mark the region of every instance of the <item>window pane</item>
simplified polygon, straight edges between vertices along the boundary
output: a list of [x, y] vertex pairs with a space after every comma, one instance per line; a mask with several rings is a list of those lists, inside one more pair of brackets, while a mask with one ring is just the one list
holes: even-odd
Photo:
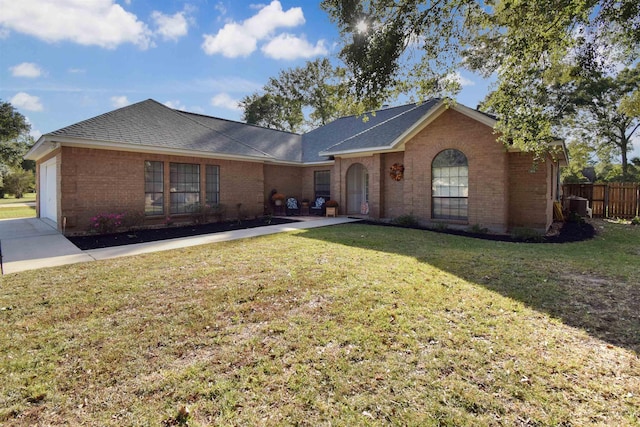
[[314, 198], [323, 197], [327, 200], [330, 198], [330, 173], [329, 169], [324, 171], [315, 171], [314, 176], [314, 189], [315, 193]]
[[468, 191], [468, 165], [466, 157], [463, 153], [457, 150], [449, 149], [443, 151], [437, 155], [432, 164], [432, 217], [435, 219], [467, 219]]
[[170, 163], [170, 210], [171, 214], [189, 213], [194, 205], [200, 201], [200, 165], [194, 164]]
[[145, 215], [162, 215], [164, 212], [164, 188], [163, 175], [164, 163], [156, 161], [144, 161], [145, 173]]
[[219, 166], [211, 165], [206, 165], [206, 180], [205, 184], [206, 196], [206, 203], [210, 205], [215, 205], [219, 204]]

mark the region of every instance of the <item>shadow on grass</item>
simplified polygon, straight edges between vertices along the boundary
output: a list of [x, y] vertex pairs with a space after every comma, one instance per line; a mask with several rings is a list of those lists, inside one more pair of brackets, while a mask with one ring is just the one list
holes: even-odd
[[[367, 249], [409, 256], [492, 291], [521, 302], [535, 310], [549, 314], [570, 326], [582, 329], [591, 335], [608, 343], [640, 353], [640, 282], [633, 266], [640, 254], [640, 244], [629, 249], [607, 237], [578, 242], [559, 244], [543, 244], [502, 242], [450, 235], [430, 231], [406, 229], [355, 223], [307, 231], [296, 236]], [[619, 271], [605, 260], [613, 256], [624, 268]]]

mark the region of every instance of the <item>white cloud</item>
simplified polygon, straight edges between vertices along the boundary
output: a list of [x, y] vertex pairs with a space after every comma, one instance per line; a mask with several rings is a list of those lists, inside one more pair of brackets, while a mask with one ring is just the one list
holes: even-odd
[[38, 0], [0, 0], [0, 28], [30, 35], [51, 43], [63, 41], [69, 41], [83, 45], [96, 45], [104, 48], [113, 49], [124, 43], [131, 43], [143, 49], [147, 48], [152, 44], [148, 27], [133, 14], [126, 11], [112, 0], [58, 0], [54, 2], [45, 2]]
[[221, 17], [227, 14], [227, 9], [223, 2], [218, 2], [214, 7], [214, 9], [221, 15], [217, 18], [220, 19], [221, 19]]
[[30, 133], [30, 137], [31, 135], [36, 142], [42, 135], [42, 132], [36, 129], [32, 128], [31, 127]]
[[466, 78], [460, 74], [460, 72], [455, 71], [455, 72], [448, 74], [443, 80], [446, 82], [455, 82], [461, 86], [459, 87], [464, 87], [473, 86], [477, 83], [471, 80]]
[[214, 106], [236, 111], [240, 111], [242, 109], [239, 105], [239, 100], [232, 97], [226, 93], [221, 93], [214, 96], [211, 100], [211, 105]]
[[165, 40], [176, 40], [181, 37], [187, 35], [188, 31], [188, 21], [183, 10], [172, 15], [166, 15], [158, 11], [154, 11], [151, 16], [157, 28], [156, 33], [160, 35]]
[[311, 45], [306, 39], [289, 34], [280, 34], [265, 45], [261, 49], [266, 56], [276, 59], [285, 59], [289, 60], [299, 58], [309, 58], [317, 56], [326, 55], [329, 53], [324, 44], [324, 40], [319, 40], [315, 46]]
[[33, 111], [37, 112], [43, 110], [43, 106], [41, 102], [39, 97], [30, 95], [24, 92], [20, 92], [10, 99], [10, 103], [15, 107], [19, 109], [23, 109], [29, 111]]
[[131, 103], [130, 102], [126, 96], [112, 96], [110, 99], [111, 103], [114, 108], [121, 108], [129, 105]]
[[185, 105], [183, 104], [178, 100], [169, 100], [164, 103], [164, 105], [170, 108], [179, 110], [183, 110], [183, 111], [187, 109]]
[[77, 68], [70, 68], [69, 67], [68, 72], [74, 74], [78, 74], [85, 73], [86, 71], [85, 69]]
[[42, 75], [42, 70], [37, 64], [28, 62], [24, 62], [10, 68], [11, 72], [14, 77], [19, 77], [36, 78]]
[[247, 56], [257, 49], [257, 42], [268, 37], [277, 29], [283, 27], [293, 27], [303, 25], [305, 21], [301, 7], [295, 7], [284, 12], [279, 1], [274, 0], [267, 6], [262, 7], [257, 14], [240, 23], [234, 22], [228, 22], [216, 35], [205, 34], [202, 47], [207, 55], [221, 54], [226, 57], [233, 58], [241, 56]]

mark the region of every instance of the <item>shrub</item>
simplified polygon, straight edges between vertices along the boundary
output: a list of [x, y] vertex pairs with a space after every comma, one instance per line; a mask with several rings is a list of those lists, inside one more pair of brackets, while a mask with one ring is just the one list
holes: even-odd
[[144, 224], [146, 218], [144, 212], [138, 211], [130, 211], [125, 213], [122, 222], [122, 226], [126, 228], [127, 230], [131, 231], [143, 228]]
[[468, 228], [468, 231], [472, 233], [481, 234], [485, 234], [489, 232], [488, 228], [484, 227], [483, 228], [481, 224], [474, 224], [474, 225]]
[[637, 216], [635, 217], [631, 220], [631, 224], [636, 225], [640, 225], [640, 216]]
[[391, 222], [394, 224], [407, 227], [414, 227], [419, 226], [419, 222], [417, 218], [414, 216], [410, 214], [407, 214], [396, 217]]
[[446, 231], [449, 227], [447, 223], [441, 222], [437, 222], [432, 225], [434, 225], [434, 229], [438, 231]]
[[528, 242], [541, 242], [545, 237], [539, 232], [530, 228], [522, 227], [517, 227], [512, 230], [512, 237], [517, 240]]
[[123, 213], [115, 214], [117, 213], [112, 213], [108, 214], [99, 214], [91, 218], [90, 228], [89, 232], [94, 232], [98, 234], [106, 234], [115, 232], [122, 225], [125, 214]]

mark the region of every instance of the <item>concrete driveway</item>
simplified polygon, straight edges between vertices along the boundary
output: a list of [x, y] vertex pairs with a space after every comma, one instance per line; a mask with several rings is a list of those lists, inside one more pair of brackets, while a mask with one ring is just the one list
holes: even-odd
[[63, 265], [94, 260], [93, 258], [76, 247], [52, 226], [38, 218], [22, 218], [14, 219], [0, 220], [0, 246], [4, 274], [12, 273], [39, 268]]

